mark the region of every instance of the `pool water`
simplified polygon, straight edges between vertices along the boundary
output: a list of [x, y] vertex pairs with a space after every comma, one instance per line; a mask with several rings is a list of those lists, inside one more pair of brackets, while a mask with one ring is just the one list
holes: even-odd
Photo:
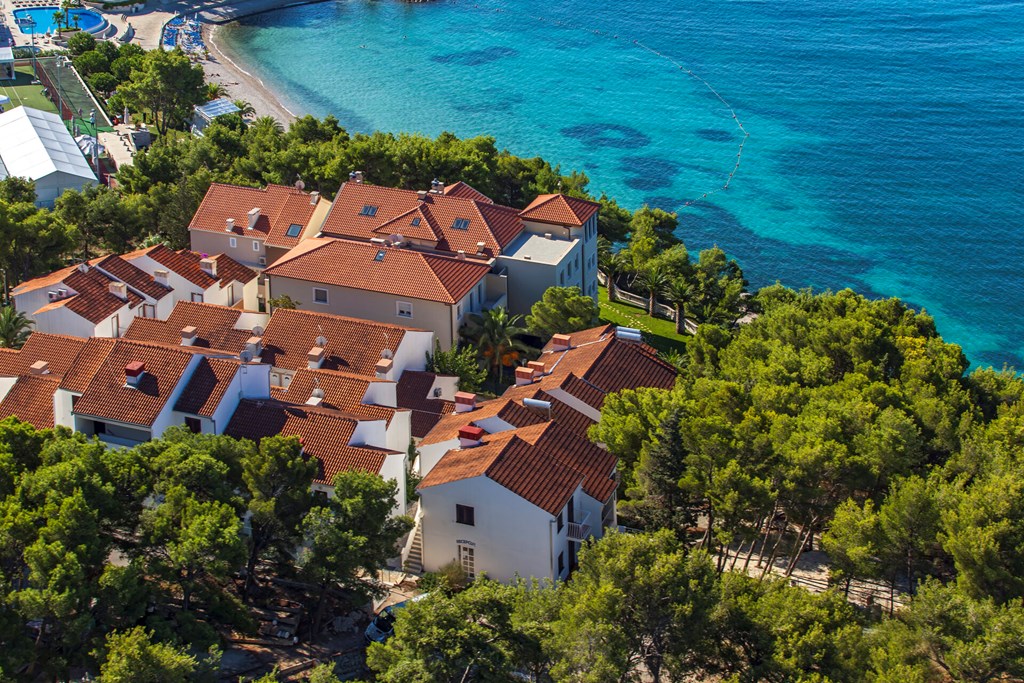
[[[41, 35], [47, 32], [54, 33], [57, 28], [53, 18], [54, 13], [60, 9], [55, 6], [19, 9], [13, 11], [15, 22], [23, 34], [33, 34]], [[85, 31], [92, 32], [104, 26], [107, 22], [102, 16], [93, 11], [86, 9], [70, 9], [68, 23], [71, 27], [75, 27], [75, 17], [78, 17], [78, 28]], [[31, 19], [34, 25], [24, 20]]]

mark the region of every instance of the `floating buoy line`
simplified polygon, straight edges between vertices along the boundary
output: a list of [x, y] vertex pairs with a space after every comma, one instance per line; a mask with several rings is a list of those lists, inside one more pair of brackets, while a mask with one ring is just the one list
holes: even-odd
[[[552, 19], [537, 15], [526, 15], [530, 18], [556, 27], [585, 32], [633, 45], [637, 48], [663, 60], [699, 83], [717, 99], [726, 109], [742, 137], [738, 144], [735, 160], [722, 185], [718, 186], [689, 199], [683, 200], [683, 206], [689, 207], [716, 194], [727, 190], [740, 169], [744, 145], [750, 136], [732, 105], [716, 90], [710, 82], [677, 60], [638, 40], [625, 37], [618, 34], [575, 23]], [[468, 7], [481, 12], [510, 14], [515, 15], [504, 8], [486, 8], [477, 3], [466, 2], [465, 0], [447, 0], [450, 4]]]

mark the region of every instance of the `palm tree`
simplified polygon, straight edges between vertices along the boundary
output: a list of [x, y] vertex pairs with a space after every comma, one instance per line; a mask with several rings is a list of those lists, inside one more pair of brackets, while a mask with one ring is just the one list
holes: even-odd
[[235, 106], [239, 108], [239, 115], [244, 118], [255, 115], [256, 111], [252, 104], [247, 101], [239, 99], [234, 101]]
[[278, 120], [271, 116], [262, 116], [254, 120], [251, 125], [251, 129], [254, 131], [271, 131], [277, 133], [283, 133], [284, 129], [283, 125]]
[[0, 308], [0, 347], [17, 349], [22, 347], [27, 340], [31, 333], [31, 327], [35, 322], [9, 304]]
[[72, 15], [72, 20], [75, 26], [75, 30], [79, 30], [80, 19], [80, 15], [74, 14], [76, 15]]
[[503, 368], [509, 355], [513, 353], [526, 351], [528, 347], [518, 338], [527, 333], [527, 328], [517, 325], [523, 317], [521, 314], [509, 315], [507, 309], [499, 307], [479, 313], [472, 313], [467, 316], [467, 322], [462, 333], [479, 349], [482, 356], [487, 359], [492, 369], [496, 368], [499, 384], [503, 379]]
[[648, 267], [639, 274], [636, 281], [639, 286], [649, 294], [648, 305], [648, 312], [651, 317], [655, 315], [656, 298], [657, 294], [663, 290], [670, 281], [670, 275], [668, 270], [661, 263]]
[[609, 301], [611, 302], [616, 300], [616, 280], [619, 275], [629, 271], [631, 264], [631, 260], [627, 253], [620, 251], [613, 254], [610, 250], [598, 255], [598, 267], [605, 274], [606, 278]]
[[685, 331], [685, 320], [686, 310], [694, 299], [696, 289], [692, 283], [683, 278], [677, 278], [668, 282], [662, 291], [663, 295], [673, 304], [675, 310], [676, 324], [676, 330], [677, 334], [683, 334]]
[[207, 102], [224, 96], [228, 93], [227, 92], [224, 86], [220, 83], [208, 82], [203, 87], [203, 95]]
[[65, 16], [65, 12], [61, 10], [56, 10], [52, 16], [53, 19], [57, 26], [57, 31], [59, 37], [61, 34], [61, 29]]

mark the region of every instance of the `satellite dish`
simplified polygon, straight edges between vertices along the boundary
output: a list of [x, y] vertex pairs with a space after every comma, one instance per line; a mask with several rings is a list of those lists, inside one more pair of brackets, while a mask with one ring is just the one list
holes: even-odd
[[386, 348], [381, 351], [381, 357], [385, 359], [392, 359], [393, 357], [393, 352], [389, 349]]
[[247, 363], [253, 360], [253, 353], [248, 350], [242, 350], [239, 354], [239, 359], [243, 362]]
[[328, 342], [325, 336], [320, 335], [315, 340], [315, 345], [321, 348], [325, 348]]
[[433, 397], [436, 398], [440, 398], [442, 395], [442, 388], [440, 387], [435, 387], [433, 391]]
[[262, 337], [265, 331], [263, 327], [259, 325], [257, 325], [252, 328], [252, 334], [258, 337]]
[[304, 190], [305, 186], [304, 180], [303, 182], [300, 175], [294, 185], [295, 188], [300, 191]]
[[318, 387], [312, 390], [311, 396], [314, 398], [321, 399], [325, 398], [325, 392]]
[[394, 244], [400, 243], [404, 241], [403, 235], [396, 233], [389, 235], [388, 240]]

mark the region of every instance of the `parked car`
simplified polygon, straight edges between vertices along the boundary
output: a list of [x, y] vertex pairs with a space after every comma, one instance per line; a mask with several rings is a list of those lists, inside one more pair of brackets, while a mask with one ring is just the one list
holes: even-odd
[[387, 606], [378, 612], [365, 630], [364, 635], [367, 643], [374, 642], [383, 643], [394, 634], [394, 624], [397, 612], [412, 603], [425, 599], [430, 593], [425, 593], [403, 601]]

